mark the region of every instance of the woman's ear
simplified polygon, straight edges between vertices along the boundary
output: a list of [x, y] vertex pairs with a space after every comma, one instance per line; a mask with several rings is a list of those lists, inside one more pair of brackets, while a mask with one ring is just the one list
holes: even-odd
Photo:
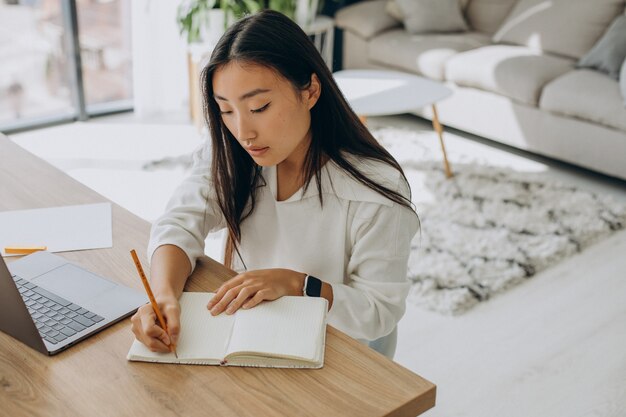
[[309, 87], [306, 90], [306, 95], [308, 107], [309, 110], [314, 107], [320, 96], [321, 92], [321, 84], [318, 77], [315, 73], [312, 73]]

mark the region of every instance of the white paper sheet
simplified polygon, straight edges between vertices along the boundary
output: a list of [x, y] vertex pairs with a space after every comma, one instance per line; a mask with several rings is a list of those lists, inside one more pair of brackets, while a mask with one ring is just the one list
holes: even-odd
[[112, 228], [111, 203], [103, 203], [35, 209], [0, 212], [0, 249], [3, 256], [18, 256], [16, 255], [7, 255], [3, 249], [8, 246], [46, 246], [49, 252], [58, 252], [112, 247]]

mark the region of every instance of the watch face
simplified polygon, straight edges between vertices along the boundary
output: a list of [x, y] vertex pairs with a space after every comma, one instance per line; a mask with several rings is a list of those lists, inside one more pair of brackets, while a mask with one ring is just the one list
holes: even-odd
[[306, 286], [306, 290], [305, 292], [307, 296], [312, 297], [320, 297], [321, 293], [321, 291], [322, 281], [317, 278], [312, 276], [308, 276], [307, 279]]

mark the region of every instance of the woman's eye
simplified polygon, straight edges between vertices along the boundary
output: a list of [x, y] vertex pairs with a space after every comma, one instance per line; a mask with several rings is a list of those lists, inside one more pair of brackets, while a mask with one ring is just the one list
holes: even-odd
[[266, 104], [260, 108], [251, 110], [252, 113], [258, 113], [262, 112], [268, 108], [270, 104], [271, 103], [268, 103]]
[[223, 115], [229, 114], [233, 112], [230, 111], [222, 110], [220, 110], [220, 114]]

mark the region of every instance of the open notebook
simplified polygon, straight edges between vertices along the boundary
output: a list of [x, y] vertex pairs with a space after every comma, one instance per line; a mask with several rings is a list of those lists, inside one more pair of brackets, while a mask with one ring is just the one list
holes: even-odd
[[215, 293], [198, 293], [184, 292], [179, 300], [181, 307], [181, 330], [177, 348], [178, 359], [171, 353], [153, 353], [144, 345], [135, 339], [127, 356], [127, 360], [165, 363], [267, 367], [319, 368], [323, 367], [326, 329], [327, 300], [323, 298], [316, 298], [285, 296], [270, 302], [264, 302], [248, 310], [239, 309], [235, 314], [229, 315], [223, 313], [214, 317], [205, 306]]

